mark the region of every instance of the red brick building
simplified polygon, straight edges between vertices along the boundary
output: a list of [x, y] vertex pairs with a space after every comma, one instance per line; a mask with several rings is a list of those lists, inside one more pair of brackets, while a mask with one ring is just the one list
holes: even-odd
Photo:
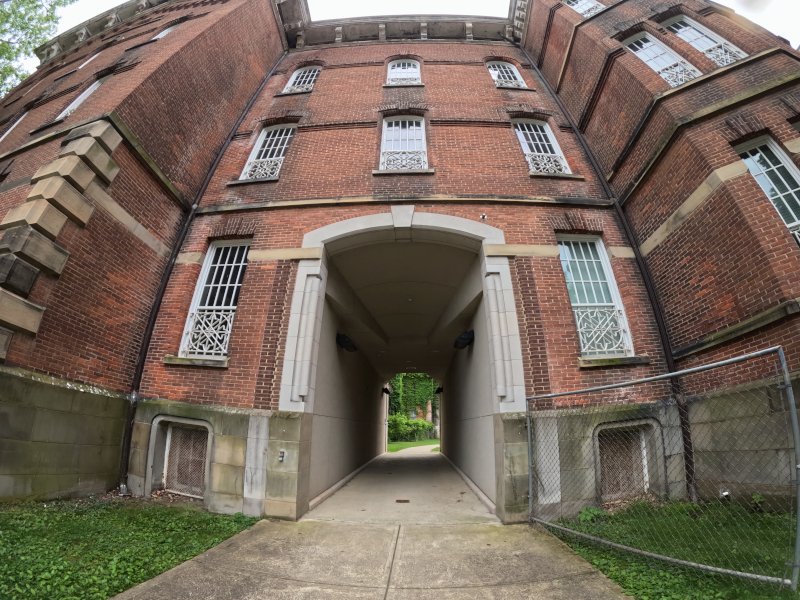
[[524, 423], [527, 397], [657, 374], [772, 345], [784, 345], [793, 368], [799, 365], [800, 92], [798, 54], [785, 42], [712, 2], [513, 0], [509, 19], [446, 16], [380, 17], [313, 23], [303, 0], [265, 3], [253, 0], [133, 1], [55, 39], [42, 48], [43, 66], [1, 102], [0, 147], [2, 395], [0, 495], [71, 495], [113, 487], [122, 476], [137, 495], [163, 485], [202, 498], [215, 510], [298, 517], [384, 448], [385, 383], [396, 371], [425, 370], [442, 382], [442, 451], [486, 495], [506, 522], [527, 512], [528, 446]]

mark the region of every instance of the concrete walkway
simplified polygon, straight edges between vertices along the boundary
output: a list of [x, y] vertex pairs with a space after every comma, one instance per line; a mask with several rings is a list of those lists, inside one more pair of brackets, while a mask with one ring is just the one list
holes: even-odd
[[[298, 523], [265, 520], [202, 555], [117, 597], [128, 600], [153, 598], [235, 600], [359, 599], [380, 600], [464, 600], [487, 599], [620, 600], [628, 598], [612, 583], [547, 532], [525, 525], [501, 526], [442, 458], [430, 453], [417, 450], [387, 455], [374, 462], [351, 482]], [[407, 499], [411, 502], [396, 504], [395, 499]]]

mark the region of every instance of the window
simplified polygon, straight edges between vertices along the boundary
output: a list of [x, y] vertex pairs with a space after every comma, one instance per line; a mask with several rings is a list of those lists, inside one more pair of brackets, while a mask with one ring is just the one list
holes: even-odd
[[655, 41], [647, 35], [641, 35], [625, 44], [629, 49], [673, 87], [679, 86], [697, 77], [700, 73], [689, 63], [659, 42]]
[[600, 239], [574, 238], [560, 239], [559, 246], [561, 262], [579, 336], [582, 357], [614, 357], [630, 355], [632, 351], [632, 345], [622, 304], [605, 250]]
[[540, 121], [515, 121], [514, 129], [528, 163], [531, 173], [547, 174], [570, 173], [569, 167], [548, 125]]
[[104, 80], [105, 79], [99, 79], [95, 81], [78, 96], [57, 116], [55, 120], [60, 120], [66, 118], [74, 112], [80, 106], [100, 87]]
[[245, 167], [240, 177], [241, 180], [252, 179], [258, 179], [277, 180], [290, 143], [294, 135], [296, 129], [294, 125], [281, 125], [267, 128], [261, 132]]
[[420, 65], [418, 61], [409, 59], [403, 59], [390, 62], [388, 66], [387, 78], [386, 85], [409, 85], [422, 84], [420, 69]]
[[739, 148], [740, 154], [751, 174], [769, 199], [796, 240], [800, 245], [800, 171], [783, 153], [772, 140], [761, 139], [754, 144]]
[[180, 356], [191, 358], [219, 358], [227, 356], [229, 340], [242, 282], [247, 263], [249, 243], [239, 242], [218, 242], [212, 243], [206, 256], [194, 295], [185, 327]]
[[607, 7], [594, 0], [562, 0], [564, 4], [572, 8], [583, 16], [585, 17], [589, 17], [605, 9]]
[[164, 38], [177, 28], [177, 25], [173, 25], [164, 29], [152, 37], [151, 40], [158, 40]]
[[746, 53], [687, 17], [682, 16], [665, 23], [666, 28], [703, 53], [720, 67], [725, 66], [746, 57]]
[[167, 430], [163, 477], [163, 485], [165, 490], [172, 493], [197, 498], [203, 498], [205, 490], [205, 474], [207, 466], [208, 430], [203, 427], [190, 427], [176, 423], [169, 423]]
[[527, 88], [527, 87], [516, 67], [510, 63], [498, 61], [487, 62], [487, 67], [497, 87]]
[[17, 126], [25, 117], [27, 114], [27, 112], [23, 112], [19, 117], [12, 121], [11, 125], [0, 135], [0, 142], [2, 142]]
[[295, 93], [308, 92], [312, 91], [321, 70], [319, 66], [312, 66], [298, 69], [294, 72], [283, 90], [283, 93]]
[[77, 69], [81, 69], [88, 65], [90, 63], [95, 59], [101, 54], [101, 51], [98, 51], [85, 60], [85, 61], [78, 66]]
[[420, 117], [401, 116], [384, 119], [382, 137], [380, 170], [424, 170], [428, 167], [424, 119]]

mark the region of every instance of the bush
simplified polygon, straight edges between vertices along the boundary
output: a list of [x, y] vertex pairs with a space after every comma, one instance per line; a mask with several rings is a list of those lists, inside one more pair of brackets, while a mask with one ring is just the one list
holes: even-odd
[[432, 423], [421, 419], [410, 420], [405, 414], [399, 413], [388, 416], [388, 429], [389, 441], [415, 441], [425, 439], [432, 438], [434, 434], [434, 427]]

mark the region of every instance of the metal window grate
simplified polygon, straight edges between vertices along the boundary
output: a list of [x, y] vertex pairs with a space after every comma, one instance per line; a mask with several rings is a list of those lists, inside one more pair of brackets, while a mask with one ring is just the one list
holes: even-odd
[[293, 74], [282, 93], [291, 93], [308, 92], [313, 90], [316, 81], [321, 71], [320, 67], [313, 66], [296, 70]]
[[391, 62], [388, 67], [387, 85], [398, 85], [421, 84], [420, 66], [418, 62], [413, 60], [406, 59]]
[[649, 488], [649, 477], [647, 469], [647, 442], [644, 428], [634, 429], [603, 429], [598, 434], [598, 444], [600, 467], [600, 485], [601, 497], [604, 502], [641, 497], [647, 493]]
[[721, 67], [737, 61], [746, 56], [741, 50], [684, 17], [667, 26], [668, 30], [674, 33], [698, 50], [702, 52]]
[[384, 120], [380, 170], [420, 170], [428, 168], [424, 122], [422, 118], [402, 117]]
[[174, 493], [198, 498], [202, 498], [205, 490], [205, 477], [208, 434], [207, 429], [170, 424], [167, 436], [167, 448], [166, 463], [164, 473], [164, 490]]
[[672, 86], [676, 87], [697, 77], [699, 73], [693, 66], [663, 45], [652, 40], [647, 36], [643, 36], [626, 44], [628, 48]]
[[277, 179], [290, 143], [295, 133], [295, 127], [276, 127], [263, 130], [240, 179]]
[[559, 244], [561, 262], [579, 335], [582, 356], [623, 356], [631, 353], [631, 345], [626, 321], [610, 271], [597, 241], [585, 241], [561, 240]]
[[797, 240], [796, 232], [800, 230], [800, 180], [793, 165], [781, 157], [771, 144], [765, 143], [740, 154], [752, 175], [778, 212], [784, 222], [794, 234]]
[[246, 268], [249, 245], [245, 244], [235, 245], [215, 245], [208, 253], [201, 278], [202, 283], [196, 292], [193, 306], [188, 318], [184, 336], [183, 356], [200, 358], [226, 356], [234, 317], [244, 273]]
[[506, 87], [525, 88], [527, 87], [520, 75], [515, 66], [509, 63], [496, 61], [487, 63], [487, 67], [497, 87]]
[[564, 4], [572, 8], [583, 16], [585, 17], [589, 17], [600, 12], [607, 7], [594, 0], [563, 0]]
[[530, 171], [534, 173], [571, 173], [568, 165], [553, 137], [548, 127], [545, 123], [525, 121], [514, 122], [515, 132], [528, 162]]

